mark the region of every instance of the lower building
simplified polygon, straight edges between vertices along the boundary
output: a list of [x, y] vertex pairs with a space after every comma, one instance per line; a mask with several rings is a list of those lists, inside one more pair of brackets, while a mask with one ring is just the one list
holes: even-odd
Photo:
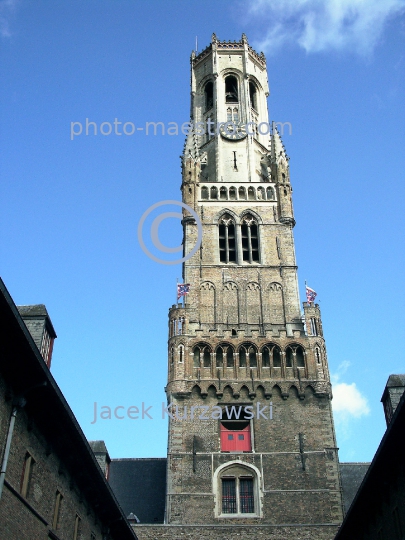
[[[49, 370], [52, 352], [51, 342], [56, 336], [44, 306], [24, 306], [20, 313], [0, 279], [0, 452], [2, 464], [0, 478], [0, 540], [38, 540], [42, 539], [67, 540], [136, 540], [136, 536], [120, 507], [76, 419]], [[22, 318], [28, 317], [28, 325]]]

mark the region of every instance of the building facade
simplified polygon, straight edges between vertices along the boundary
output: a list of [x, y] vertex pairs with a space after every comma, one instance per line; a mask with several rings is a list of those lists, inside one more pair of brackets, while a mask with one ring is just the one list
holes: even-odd
[[[252, 50], [244, 34], [239, 42], [221, 42], [213, 35], [211, 44], [202, 53], [191, 56], [191, 121], [194, 125], [187, 138], [182, 158], [182, 201], [196, 212], [202, 227], [203, 237], [200, 249], [183, 264], [183, 281], [191, 286], [184, 303], [175, 305], [169, 311], [168, 374], [167, 394], [169, 421], [165, 531], [146, 527], [136, 529], [140, 538], [162, 537], [228, 537], [238, 529], [241, 534], [256, 527], [256, 533], [266, 537], [333, 538], [343, 516], [339, 467], [331, 405], [332, 394], [319, 306], [304, 302], [304, 318], [301, 314], [293, 234], [294, 218], [288, 157], [277, 129], [270, 129], [267, 101], [269, 91], [265, 56]], [[185, 254], [197, 243], [199, 223], [186, 209], [183, 214]], [[167, 527], [178, 529], [170, 533]]]
[[49, 370], [52, 350], [51, 342], [56, 336], [44, 305], [24, 306], [17, 310], [4, 284], [0, 278], [0, 457], [1, 461], [0, 484], [0, 539], [5, 540], [137, 540], [131, 525], [122, 511], [106, 479], [106, 470], [102, 471], [73, 414]]

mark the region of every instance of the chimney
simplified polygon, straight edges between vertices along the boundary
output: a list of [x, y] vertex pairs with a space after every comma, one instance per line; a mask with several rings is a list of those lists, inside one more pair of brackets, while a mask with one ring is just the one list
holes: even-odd
[[44, 304], [32, 305], [16, 306], [24, 322], [39, 350], [48, 368], [51, 366], [52, 353], [54, 340], [57, 337], [51, 321], [45, 306]]
[[88, 441], [90, 446], [103, 473], [108, 482], [109, 479], [109, 471], [111, 460], [107, 449], [104, 441], [100, 440], [96, 441]]
[[387, 426], [389, 425], [397, 407], [400, 401], [405, 389], [405, 374], [400, 374], [398, 375], [390, 375], [387, 382], [384, 392], [382, 396], [381, 401], [383, 404], [384, 410]]

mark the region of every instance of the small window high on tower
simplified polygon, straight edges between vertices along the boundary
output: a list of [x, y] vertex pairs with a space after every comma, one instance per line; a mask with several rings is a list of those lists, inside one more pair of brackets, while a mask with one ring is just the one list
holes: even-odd
[[226, 103], [237, 103], [238, 101], [238, 85], [236, 77], [232, 75], [229, 75], [225, 80], [225, 91]]

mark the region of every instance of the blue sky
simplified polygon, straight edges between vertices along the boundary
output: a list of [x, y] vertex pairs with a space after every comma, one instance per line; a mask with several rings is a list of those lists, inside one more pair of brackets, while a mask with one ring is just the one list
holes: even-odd
[[[213, 31], [220, 39], [238, 40], [244, 31], [253, 47], [266, 53], [271, 93], [268, 103], [272, 120], [292, 124], [292, 134], [283, 136], [290, 162], [296, 220], [295, 237], [302, 300], [305, 280], [318, 292], [335, 394], [333, 404], [341, 461], [371, 461], [385, 428], [380, 398], [389, 374], [404, 372], [402, 315], [404, 300], [403, 274], [404, 140], [404, 1], [266, 1], [230, 2], [89, 0], [83, 1], [0, 0], [1, 116], [0, 129], [1, 275], [17, 304], [45, 303], [57, 332], [52, 370], [88, 439], [104, 439], [112, 457], [165, 456], [168, 425], [160, 418], [166, 380], [167, 309], [175, 302], [176, 277], [181, 277], [181, 266], [159, 265], [145, 256], [137, 242], [137, 225], [143, 212], [154, 203], [169, 199], [180, 200], [180, 156], [184, 142], [184, 136], [122, 135], [70, 137], [70, 122], [132, 122], [139, 127], [150, 121], [186, 123], [189, 119], [189, 58], [197, 37], [199, 50], [208, 45]], [[151, 406], [153, 420], [99, 420], [92, 425], [94, 402], [100, 406]], [[174, 219], [162, 223], [162, 241], [170, 246], [181, 243], [181, 225]]]

